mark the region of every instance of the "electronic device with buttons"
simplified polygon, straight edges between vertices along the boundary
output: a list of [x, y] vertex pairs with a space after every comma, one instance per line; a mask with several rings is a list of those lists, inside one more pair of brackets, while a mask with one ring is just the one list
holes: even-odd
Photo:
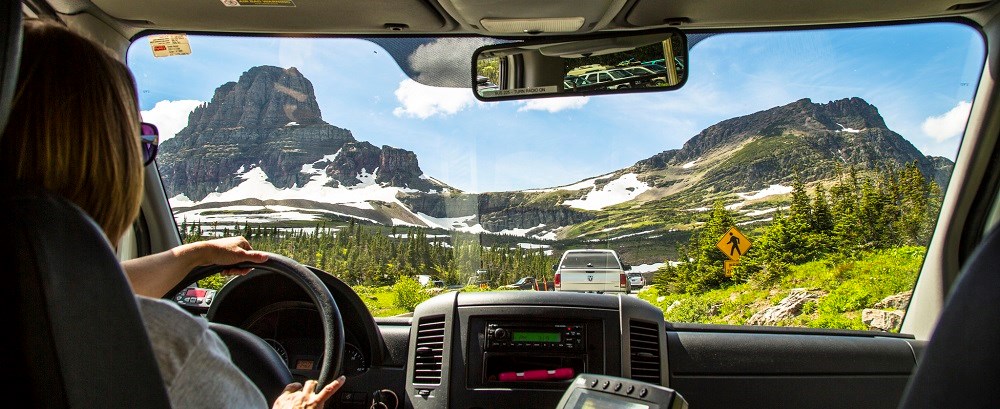
[[687, 409], [688, 405], [685, 399], [678, 393], [670, 388], [645, 382], [624, 378], [595, 374], [585, 373], [577, 376], [565, 392], [556, 408], [563, 409], [623, 408], [628, 409]]
[[586, 324], [575, 322], [520, 323], [508, 321], [488, 321], [486, 327], [486, 351], [526, 352], [535, 351], [579, 351], [585, 349], [586, 331]]

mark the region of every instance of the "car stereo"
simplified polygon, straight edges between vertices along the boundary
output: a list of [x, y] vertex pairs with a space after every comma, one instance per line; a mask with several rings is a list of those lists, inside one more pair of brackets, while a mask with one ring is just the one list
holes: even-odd
[[526, 323], [509, 321], [487, 321], [485, 337], [486, 341], [485, 350], [490, 352], [575, 351], [581, 351], [585, 349], [586, 325], [578, 322], [567, 322]]
[[556, 408], [561, 409], [585, 409], [608, 408], [641, 409], [684, 409], [689, 408], [687, 402], [681, 395], [672, 389], [658, 385], [630, 379], [586, 373], [578, 375], [567, 389]]

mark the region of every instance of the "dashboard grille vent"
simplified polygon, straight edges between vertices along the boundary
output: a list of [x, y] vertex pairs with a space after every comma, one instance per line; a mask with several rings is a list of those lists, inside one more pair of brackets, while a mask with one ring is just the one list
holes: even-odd
[[423, 318], [419, 321], [416, 338], [416, 344], [413, 379], [413, 384], [441, 385], [443, 350], [445, 339], [445, 317], [441, 316], [427, 317]]
[[659, 385], [661, 381], [660, 353], [659, 346], [660, 332], [657, 324], [638, 321], [630, 321], [631, 378]]

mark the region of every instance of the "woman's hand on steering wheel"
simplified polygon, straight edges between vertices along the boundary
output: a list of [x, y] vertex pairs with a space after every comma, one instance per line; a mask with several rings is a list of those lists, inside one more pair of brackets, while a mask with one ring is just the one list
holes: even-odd
[[[195, 266], [222, 265], [233, 265], [241, 263], [262, 263], [268, 260], [267, 252], [255, 251], [247, 240], [241, 236], [234, 236], [191, 243], [177, 248], [181, 251], [188, 251], [194, 262]], [[222, 275], [246, 275], [252, 268], [233, 268], [221, 271]]]
[[318, 382], [314, 380], [310, 380], [306, 381], [304, 386], [299, 383], [292, 383], [287, 386], [282, 394], [278, 397], [273, 406], [274, 409], [322, 409], [326, 401], [336, 393], [343, 385], [345, 381], [345, 377], [341, 376], [318, 391], [315, 391]]

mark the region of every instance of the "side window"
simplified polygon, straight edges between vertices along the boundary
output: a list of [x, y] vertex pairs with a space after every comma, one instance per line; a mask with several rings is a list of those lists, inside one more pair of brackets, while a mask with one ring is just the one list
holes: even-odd
[[599, 82], [606, 82], [611, 81], [611, 78], [609, 74], [605, 73], [600, 73], [599, 76]]

